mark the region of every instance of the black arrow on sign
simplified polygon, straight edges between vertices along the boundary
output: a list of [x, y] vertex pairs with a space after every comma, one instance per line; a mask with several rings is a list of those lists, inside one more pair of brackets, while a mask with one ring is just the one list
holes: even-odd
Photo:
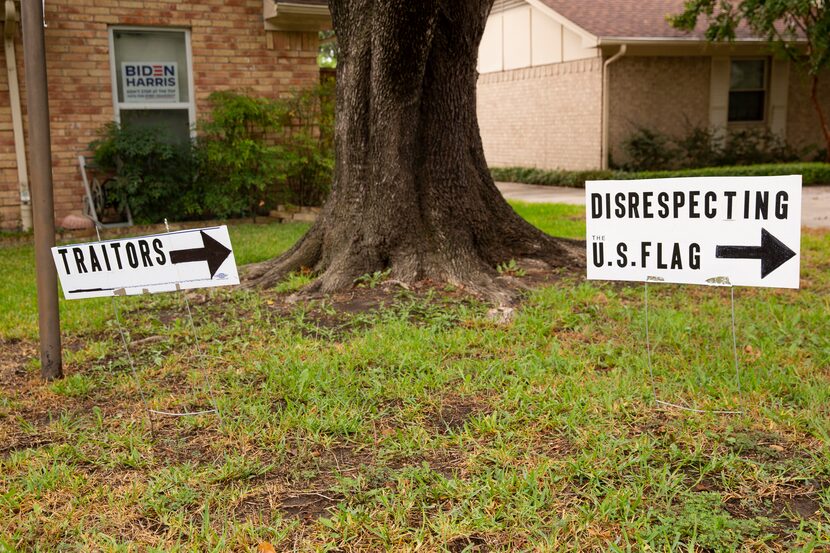
[[206, 261], [212, 278], [221, 265], [231, 252], [228, 248], [202, 231], [200, 231], [204, 247], [173, 251], [170, 252], [171, 263], [175, 264], [202, 261]]
[[763, 228], [761, 230], [761, 246], [716, 246], [716, 258], [741, 259], [761, 259], [761, 277], [762, 279], [775, 270], [784, 263], [796, 255], [792, 250]]

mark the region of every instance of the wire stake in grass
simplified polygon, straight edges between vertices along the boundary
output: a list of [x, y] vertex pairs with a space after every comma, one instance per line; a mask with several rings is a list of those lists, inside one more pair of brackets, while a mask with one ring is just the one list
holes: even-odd
[[[177, 417], [196, 416], [210, 414], [216, 414], [221, 426], [222, 418], [218, 408], [218, 404], [215, 398], [205, 362], [206, 357], [197, 333], [189, 301], [181, 287], [177, 285], [176, 292], [184, 301], [191, 330], [197, 350], [202, 361], [202, 370], [208, 395], [213, 409], [194, 411], [174, 412], [155, 410], [150, 412], [165, 416]], [[164, 223], [167, 233], [171, 232], [167, 219], [165, 218]]]
[[[133, 378], [138, 388], [142, 403], [147, 414], [151, 437], [155, 438], [154, 426], [152, 416], [152, 412], [149, 408], [140, 379], [135, 368], [134, 362], [131, 354], [125, 332], [121, 323], [117, 303], [117, 295], [112, 295], [112, 306], [115, 319], [126, 355], [130, 366]], [[100, 223], [93, 220], [98, 241], [101, 242]]]
[[[658, 397], [656, 382], [653, 371], [650, 337], [648, 280], [659, 282], [663, 280], [658, 277], [649, 277], [644, 283], [644, 309], [647, 363], [652, 391], [656, 407], [672, 408], [697, 413], [725, 415], [730, 414], [743, 414], [744, 410], [709, 410], [690, 407], [662, 400]], [[727, 277], [718, 277], [718, 283], [727, 285], [730, 289], [731, 327], [735, 376], [740, 404], [743, 405], [743, 400], [737, 348], [735, 311], [734, 288]]]
[[[183, 417], [216, 414], [221, 425], [222, 420], [210, 381], [205, 363], [202, 363], [202, 367], [205, 383], [212, 408], [203, 410], [178, 412], [150, 409], [145, 395], [144, 390], [129, 349], [129, 345], [123, 325], [121, 324], [116, 295], [112, 295], [113, 311], [122, 342], [131, 370], [133, 378], [138, 387], [142, 402], [148, 418], [151, 436], [155, 437], [153, 418], [153, 414], [172, 417]], [[189, 301], [181, 288], [177, 286], [177, 293], [183, 298], [187, 313], [191, 331], [200, 357], [203, 361], [207, 358], [198, 337]], [[99, 241], [101, 241], [100, 229], [96, 223], [96, 233]], [[171, 233], [167, 218], [164, 223], [167, 232]]]

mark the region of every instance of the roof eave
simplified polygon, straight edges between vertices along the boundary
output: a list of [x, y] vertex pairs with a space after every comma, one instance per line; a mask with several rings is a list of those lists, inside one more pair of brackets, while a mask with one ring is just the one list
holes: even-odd
[[270, 0], [263, 0], [263, 17], [266, 30], [293, 31], [318, 31], [331, 27], [331, 16], [327, 5], [321, 5], [303, 4]]

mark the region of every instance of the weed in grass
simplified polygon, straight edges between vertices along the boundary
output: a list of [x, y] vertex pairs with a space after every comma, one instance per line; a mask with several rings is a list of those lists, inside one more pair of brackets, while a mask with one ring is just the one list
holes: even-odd
[[355, 279], [355, 285], [359, 287], [371, 288], [374, 289], [382, 282], [387, 279], [390, 273], [391, 269], [387, 269], [382, 271], [377, 271], [363, 275]]
[[313, 278], [310, 271], [301, 271], [299, 272], [292, 272], [274, 288], [274, 291], [278, 293], [288, 293], [297, 291], [309, 284], [310, 284]]
[[526, 271], [518, 266], [515, 259], [511, 259], [510, 261], [498, 264], [496, 268], [498, 273], [504, 275], [510, 276], [521, 277], [526, 276]]
[[770, 536], [766, 535], [766, 531], [771, 525], [771, 521], [763, 517], [746, 520], [734, 519], [723, 507], [724, 502], [720, 494], [712, 492], [703, 492], [692, 495], [688, 495], [677, 500], [682, 504], [675, 511], [664, 515], [658, 515], [659, 523], [650, 532], [646, 541], [660, 543], [673, 549], [683, 548], [688, 551], [694, 551], [700, 549], [707, 551], [734, 551], [743, 544], [754, 542], [757, 546], [763, 544]]

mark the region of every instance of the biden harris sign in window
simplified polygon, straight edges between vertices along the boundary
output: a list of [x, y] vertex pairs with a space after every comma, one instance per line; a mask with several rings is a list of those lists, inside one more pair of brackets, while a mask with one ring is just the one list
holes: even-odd
[[174, 62], [122, 62], [121, 67], [124, 102], [146, 103], [151, 102], [179, 102], [179, 77], [178, 64]]

